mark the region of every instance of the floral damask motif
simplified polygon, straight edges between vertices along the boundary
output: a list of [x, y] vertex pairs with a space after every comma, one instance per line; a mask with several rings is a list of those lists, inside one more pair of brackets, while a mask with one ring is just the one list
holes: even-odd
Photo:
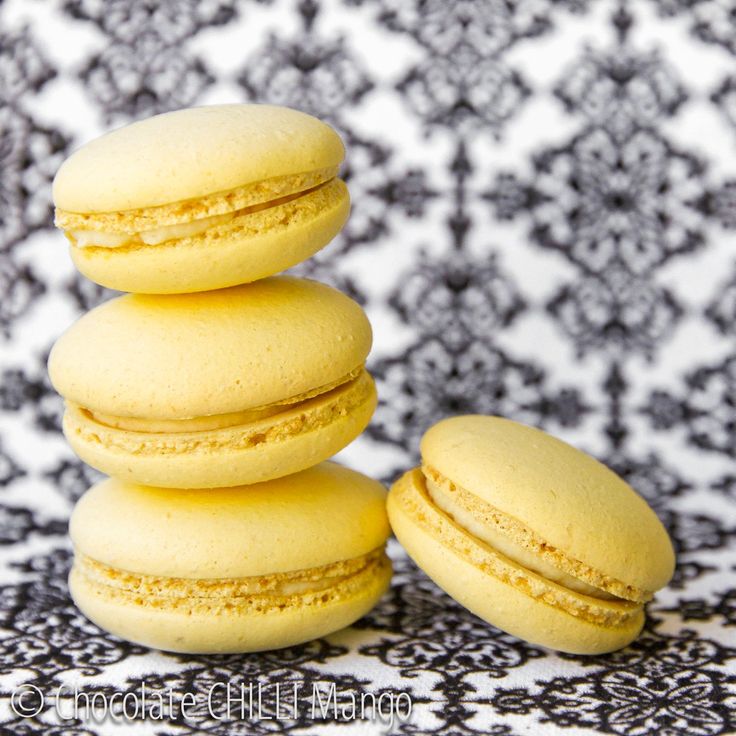
[[563, 287], [548, 304], [548, 309], [558, 320], [560, 325], [573, 340], [580, 355], [591, 352], [609, 349], [639, 352], [651, 358], [657, 347], [672, 331], [683, 311], [670, 291], [652, 284], [649, 279], [633, 276], [623, 268], [613, 268], [603, 276], [595, 275], [581, 278], [573, 285]]
[[614, 355], [639, 353], [651, 360], [679, 323], [684, 312], [674, 292], [652, 278], [666, 263], [704, 247], [706, 222], [716, 196], [703, 183], [706, 163], [688, 151], [677, 148], [657, 129], [658, 121], [674, 116], [687, 96], [680, 81], [658, 52], [639, 53], [624, 42], [634, 18], [623, 10], [613, 19], [620, 35], [619, 46], [603, 51], [588, 47], [563, 76], [554, 91], [570, 113], [582, 116], [584, 127], [565, 144], [543, 149], [531, 157], [532, 175], [527, 178], [501, 171], [486, 196], [499, 220], [529, 217], [529, 237], [541, 247], [555, 250], [579, 271], [576, 278], [564, 284], [546, 306], [575, 345], [579, 356], [611, 350]]
[[628, 736], [644, 736], [651, 734], [712, 736], [729, 733], [733, 725], [733, 706], [735, 677], [727, 672], [724, 665], [736, 656], [736, 650], [724, 647], [712, 641], [695, 639], [692, 632], [671, 636], [646, 631], [631, 647], [612, 654], [581, 660], [590, 669], [581, 677], [557, 677], [538, 683], [538, 688], [498, 688], [494, 697], [494, 705], [500, 713], [528, 714], [539, 710], [544, 722], [553, 722], [558, 726], [594, 729], [598, 732]]
[[454, 253], [441, 259], [424, 260], [421, 255], [416, 269], [403, 279], [399, 288], [394, 291], [389, 301], [404, 321], [409, 322], [423, 334], [440, 334], [447, 347], [457, 348], [474, 339], [491, 340], [493, 334], [509, 326], [526, 305], [513, 283], [498, 267], [495, 255], [482, 259], [472, 259], [461, 253]]
[[232, 0], [219, 0], [201, 3], [196, 0], [167, 0], [160, 2], [145, 0], [132, 4], [123, 0], [67, 0], [65, 7], [71, 18], [93, 22], [107, 36], [107, 46], [91, 58], [81, 72], [81, 78], [104, 112], [108, 121], [118, 117], [136, 118], [191, 105], [214, 79], [202, 60], [186, 50], [186, 42], [204, 28], [225, 24], [233, 18], [235, 11]]
[[[586, 0], [574, 0], [561, 3], [541, 2], [530, 8], [523, 3], [495, 1], [478, 3], [462, 0], [399, 3], [394, 0], [378, 0], [379, 21], [393, 31], [409, 34], [424, 48], [427, 57], [404, 75], [397, 87], [408, 103], [429, 129], [449, 128], [500, 135], [507, 122], [515, 115], [530, 94], [530, 89], [519, 72], [510, 66], [504, 57], [505, 52], [520, 40], [535, 37], [549, 31], [552, 26], [551, 14], [555, 6], [565, 6], [574, 11], [586, 7]], [[372, 0], [351, 0], [356, 4], [373, 4]]]
[[88, 91], [96, 97], [98, 102], [105, 110], [108, 120], [118, 116], [135, 119], [191, 105], [214, 80], [200, 60], [188, 58], [179, 47], [166, 47], [155, 31], [148, 26], [149, 30], [143, 31], [140, 38], [135, 41], [135, 50], [132, 54], [129, 46], [113, 43], [98, 56], [93, 58], [80, 75]]
[[[443, 593], [406, 557], [395, 559], [395, 574], [392, 586], [385, 600], [359, 623], [360, 627], [380, 632], [379, 642], [361, 647], [360, 654], [374, 657], [399, 671], [405, 684], [409, 684], [428, 674], [432, 674], [433, 690], [446, 705], [439, 709], [432, 708], [432, 726], [426, 723], [420, 727], [408, 723], [401, 731], [406, 733], [459, 734], [491, 733], [496, 734], [512, 734], [508, 726], [493, 721], [493, 725], [477, 727], [473, 724], [474, 716], [489, 716], [489, 694], [495, 690], [497, 683], [531, 662], [544, 656], [543, 650], [522, 642], [486, 624]], [[417, 692], [413, 696], [418, 710], [433, 702], [422, 699]]]
[[634, 274], [644, 274], [675, 256], [691, 252], [703, 244], [702, 214], [696, 203], [704, 191], [701, 178], [703, 163], [691, 154], [677, 150], [657, 134], [647, 130], [638, 130], [620, 142], [605, 128], [592, 128], [577, 136], [565, 147], [546, 150], [534, 157], [535, 184], [526, 186], [508, 174], [501, 175], [488, 195], [500, 218], [514, 217], [529, 208], [532, 215], [531, 235], [540, 245], [557, 250], [586, 271], [600, 273], [619, 263]]
[[[317, 257], [325, 267], [336, 266], [341, 254], [358, 246], [373, 243], [394, 233], [397, 218], [419, 219], [425, 214], [428, 207], [440, 194], [432, 185], [427, 172], [418, 165], [408, 167], [396, 157], [395, 152], [383, 134], [376, 140], [367, 138], [344, 126], [339, 126], [346, 142], [346, 159], [340, 174], [348, 185], [351, 193], [351, 214], [343, 230], [325, 250], [328, 258]], [[308, 269], [312, 266], [308, 260], [302, 267]]]
[[[29, 31], [25, 29], [17, 33], [0, 33], [0, 171], [0, 202], [3, 206], [0, 221], [0, 250], [6, 250], [34, 231], [50, 225], [51, 211], [50, 182], [70, 142], [62, 132], [39, 122], [26, 108], [28, 98], [41, 90], [54, 76], [55, 72], [46, 60]], [[7, 262], [3, 255], [3, 267], [6, 272], [24, 270], [20, 266]], [[8, 312], [11, 300], [3, 300], [2, 311]]]
[[632, 134], [637, 127], [646, 127], [658, 124], [660, 120], [674, 115], [686, 99], [685, 91], [675, 73], [663, 60], [657, 51], [639, 54], [627, 48], [619, 48], [603, 51], [588, 47], [581, 59], [577, 59], [554, 91], [570, 112], [582, 114], [592, 125], [604, 127], [618, 138], [624, 139]]
[[[0, 656], [7, 665], [19, 669], [31, 668], [50, 679], [69, 668], [77, 669], [89, 676], [100, 673], [104, 667], [144, 651], [141, 647], [123, 642], [101, 631], [80, 613], [69, 597], [66, 581], [71, 563], [71, 552], [66, 548], [57, 548], [47, 555], [30, 558], [27, 562], [14, 566], [26, 578], [24, 582], [2, 587], [3, 604], [0, 610], [0, 623], [10, 633], [0, 641]], [[35, 522], [29, 528], [44, 534], [66, 535], [66, 522], [55, 522], [39, 527]]]
[[718, 364], [700, 367], [684, 376], [683, 393], [678, 396], [666, 391], [654, 390], [642, 410], [656, 430], [667, 430], [677, 427], [685, 430], [689, 442], [702, 449], [723, 453], [731, 458], [736, 450], [736, 427], [733, 421], [733, 408], [736, 403], [736, 357], [729, 357]]
[[453, 602], [442, 599], [435, 607], [442, 610], [443, 626], [430, 629], [422, 628], [413, 637], [407, 628], [402, 629], [401, 635], [393, 641], [389, 638], [361, 650], [363, 654], [378, 657], [387, 664], [400, 670], [402, 676], [410, 678], [419, 672], [434, 671], [449, 679], [453, 677], [471, 677], [480, 672], [486, 677], [503, 678], [509, 669], [521, 666], [527, 662], [529, 658], [542, 656], [542, 651], [529, 647], [521, 648], [517, 640], [487, 625]]
[[399, 83], [397, 89], [402, 92], [407, 102], [428, 127], [457, 128], [469, 132], [488, 131], [498, 134], [520, 108], [530, 91], [518, 72], [508, 68], [506, 64], [484, 54], [469, 43], [460, 43], [445, 56], [431, 57], [411, 70]]
[[379, 409], [368, 431], [373, 438], [397, 444], [412, 453], [416, 452], [421, 436], [430, 426], [443, 417], [466, 413], [499, 414], [536, 425], [554, 422], [563, 426], [576, 424], [586, 409], [576, 388], [565, 388], [554, 391], [547, 389], [544, 371], [537, 365], [514, 360], [502, 351], [478, 340], [465, 343], [454, 350], [435, 337], [409, 346], [401, 356], [377, 361], [372, 368], [379, 381], [379, 396], [390, 396], [392, 400], [379, 399]]
[[27, 110], [29, 99], [42, 90], [56, 74], [27, 27], [15, 33], [0, 33], [0, 172], [0, 295], [0, 336], [6, 339], [11, 336], [13, 323], [28, 312], [34, 302], [45, 290], [45, 285], [30, 265], [20, 259], [16, 247], [32, 233], [50, 225], [52, 212], [50, 190], [51, 179], [70, 143], [61, 131], [37, 120], [35, 114]]
[[330, 120], [339, 119], [341, 112], [356, 105], [371, 86], [366, 73], [345, 45], [344, 39], [329, 40], [316, 37], [312, 35], [291, 40], [286, 40], [272, 35], [263, 47], [257, 51], [245, 64], [238, 80], [251, 100], [292, 106], [321, 118]]
[[566, 0], [559, 2], [544, 0], [528, 7], [522, 2], [505, 2], [501, 0], [490, 0], [481, 4], [470, 0], [376, 0], [350, 0], [356, 4], [377, 4], [379, 9], [378, 20], [390, 30], [409, 34], [419, 43], [440, 54], [447, 55], [461, 41], [466, 41], [489, 54], [495, 54], [507, 48], [518, 40], [534, 37], [550, 30], [552, 26], [552, 12], [555, 6], [565, 6], [572, 11], [581, 11], [588, 0]]
[[22, 95], [39, 89], [56, 75], [53, 66], [48, 62], [35, 41], [32, 37], [28, 27], [24, 27], [19, 32], [12, 34], [0, 33], [0, 46], [3, 62], [0, 74], [0, 98], [8, 105], [16, 105], [22, 102]]
[[704, 42], [721, 46], [732, 54], [736, 54], [736, 22], [730, 0], [654, 0], [663, 16], [687, 15], [690, 26], [690, 30], [692, 34]]

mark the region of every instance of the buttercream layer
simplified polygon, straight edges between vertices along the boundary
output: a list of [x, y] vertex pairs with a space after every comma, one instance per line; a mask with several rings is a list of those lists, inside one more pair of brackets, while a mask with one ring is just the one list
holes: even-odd
[[331, 391], [337, 387], [355, 380], [364, 369], [361, 365], [342, 378], [311, 390], [270, 404], [245, 410], [201, 417], [190, 417], [171, 420], [155, 419], [111, 415], [80, 407], [78, 407], [94, 421], [112, 428], [145, 433], [167, 433], [196, 432], [220, 429], [245, 424], [274, 416], [289, 408], [293, 408], [311, 398]]
[[296, 605], [316, 605], [350, 597], [366, 585], [366, 581], [385, 573], [390, 564], [383, 546], [365, 555], [316, 568], [254, 577], [201, 579], [150, 576], [111, 567], [77, 552], [75, 556], [73, 573], [111, 599], [143, 606], [198, 611], [223, 608], [264, 610]]
[[342, 384], [270, 416], [242, 424], [207, 430], [167, 432], [135, 431], [108, 426], [95, 420], [89, 411], [71, 402], [67, 402], [64, 423], [65, 432], [78, 437], [81, 441], [136, 455], [154, 455], [158, 456], [210, 452], [217, 449], [240, 450], [271, 442], [278, 442], [328, 425], [375, 398], [375, 387], [372, 379], [365, 369], [361, 369], [357, 377]]
[[440, 544], [485, 574], [491, 575], [527, 595], [576, 617], [599, 626], [609, 627], [624, 626], [634, 618], [641, 615], [642, 604], [625, 600], [606, 600], [586, 595], [559, 584], [516, 562], [471, 533], [435, 503], [428, 492], [425, 477], [420, 469], [416, 468], [399, 481], [392, 491], [391, 497], [415, 523], [436, 538]]
[[339, 180], [333, 179], [316, 187], [276, 199], [246, 207], [227, 213], [210, 216], [183, 223], [166, 225], [138, 232], [122, 232], [87, 230], [66, 230], [65, 234], [73, 246], [83, 248], [129, 249], [182, 241], [186, 242], [208, 236], [211, 231], [215, 238], [241, 230], [256, 232], [267, 227], [276, 227], [292, 220], [296, 213], [314, 215], [323, 210], [334, 206], [346, 196], [344, 184]]
[[501, 511], [450, 480], [425, 463], [422, 467], [429, 496], [436, 505], [474, 536], [482, 540], [517, 563], [564, 587], [592, 597], [607, 599], [617, 598], [642, 603], [651, 600], [653, 593], [634, 587], [594, 569], [582, 562], [567, 555], [547, 542], [518, 519]]
[[273, 201], [312, 189], [335, 178], [337, 174], [337, 166], [313, 171], [271, 178], [226, 191], [217, 192], [200, 198], [184, 200], [154, 207], [110, 212], [97, 212], [93, 213], [73, 212], [57, 208], [55, 214], [55, 225], [65, 231], [82, 230], [118, 233], [134, 233], [151, 230], [166, 226], [181, 224], [216, 216], [230, 214], [242, 209]]

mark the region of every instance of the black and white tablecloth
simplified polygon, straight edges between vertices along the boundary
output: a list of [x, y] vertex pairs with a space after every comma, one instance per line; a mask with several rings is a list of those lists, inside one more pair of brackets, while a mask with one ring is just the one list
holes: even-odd
[[[414, 712], [392, 732], [420, 734], [651, 734], [705, 736], [736, 733], [736, 153], [736, 6], [732, 0], [148, 0], [4, 0], [0, 6], [0, 553], [1, 557], [0, 732], [20, 734], [135, 734], [386, 733], [389, 723], [311, 708], [332, 692], [343, 706], [362, 696], [411, 697]], [[427, 426], [447, 413], [499, 413], [546, 429], [594, 453], [624, 475], [657, 511], [676, 541], [679, 563], [675, 580], [650, 607], [646, 631], [633, 646], [612, 655], [588, 658], [552, 654], [487, 627], [444, 595], [394, 547], [395, 583], [378, 608], [349, 630], [292, 650], [247, 656], [179, 656], [153, 652], [106, 635], [75, 611], [65, 585], [71, 554], [65, 531], [71, 505], [98, 475], [75, 459], [59, 434], [61, 404], [45, 376], [45, 358], [53, 340], [73, 318], [110, 295], [74, 273], [62, 237], [51, 228], [50, 179], [70, 149], [111, 127], [162, 111], [197, 104], [248, 100], [290, 105], [331, 121], [345, 137], [354, 210], [344, 234], [298, 272], [332, 283], [362, 301], [375, 327], [374, 369], [382, 400], [368, 433], [340, 456], [351, 466], [388, 481], [416, 460], [418, 440]], [[73, 689], [108, 703], [117, 692], [139, 698], [142, 684], [152, 693], [192, 693], [196, 706], [166, 718], [116, 722], [114, 717], [68, 720]], [[223, 713], [226, 685], [261, 688], [261, 713]], [[23, 719], [13, 713], [20, 707], [40, 714]]]

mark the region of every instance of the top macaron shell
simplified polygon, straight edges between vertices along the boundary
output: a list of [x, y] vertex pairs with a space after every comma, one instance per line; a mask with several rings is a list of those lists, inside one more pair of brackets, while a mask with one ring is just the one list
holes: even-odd
[[56, 207], [64, 210], [86, 213], [146, 208], [199, 197], [276, 177], [339, 166], [344, 157], [344, 146], [332, 127], [309, 115], [289, 108], [265, 105], [243, 105], [233, 104], [202, 107], [161, 114], [110, 132], [80, 148], [61, 165], [53, 184], [53, 196]]
[[428, 430], [420, 443], [423, 463], [502, 512], [518, 519], [553, 547], [601, 572], [644, 590], [655, 591], [667, 584], [674, 571], [674, 553], [669, 538], [657, 517], [644, 500], [619, 477], [592, 457], [539, 430], [498, 417], [476, 416], [458, 416], [441, 421]]
[[70, 521], [70, 532], [76, 551], [113, 568], [156, 576], [180, 578], [237, 578], [303, 570], [365, 555], [384, 544], [390, 532], [385, 509], [385, 490], [377, 481], [327, 461], [294, 475], [245, 487], [179, 490], [173, 499], [171, 490], [126, 484], [116, 479], [107, 479], [91, 489], [79, 500]]
[[337, 381], [363, 364], [372, 344], [371, 326], [360, 306], [340, 292], [316, 281], [283, 276], [213, 292], [165, 296], [125, 295], [106, 302], [84, 315], [59, 338], [49, 356], [49, 375], [54, 386], [64, 398], [84, 407], [111, 415], [155, 419], [177, 419], [223, 414], [267, 405]]

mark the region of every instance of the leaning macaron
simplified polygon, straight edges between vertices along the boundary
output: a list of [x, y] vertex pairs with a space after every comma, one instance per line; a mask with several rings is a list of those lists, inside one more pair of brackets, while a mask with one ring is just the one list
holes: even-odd
[[58, 170], [53, 187], [57, 224], [70, 240], [72, 260], [84, 275], [103, 286], [136, 293], [180, 293], [215, 289], [257, 280], [284, 270], [304, 260], [326, 245], [340, 230], [350, 212], [347, 186], [336, 176], [345, 153], [341, 140], [333, 128], [309, 115], [284, 107], [249, 104], [233, 104], [187, 109], [158, 115], [106, 134], [75, 151]]
[[48, 359], [51, 382], [66, 401], [63, 428], [70, 445], [84, 461], [107, 474], [136, 483], [173, 488], [197, 488], [240, 485], [262, 481], [296, 472], [329, 458], [353, 440], [367, 426], [376, 404], [375, 384], [363, 366], [371, 346], [371, 327], [362, 309], [344, 294], [319, 282], [283, 276], [218, 291], [178, 295], [126, 295], [111, 300], [90, 311], [69, 328], [55, 344]]
[[82, 497], [71, 516], [70, 532], [76, 555], [70, 577], [71, 596], [83, 613], [100, 627], [124, 639], [164, 650], [191, 653], [248, 652], [286, 647], [329, 634], [353, 623], [374, 606], [389, 585], [391, 566], [383, 548], [389, 533], [383, 486], [365, 476], [332, 463], [324, 463], [298, 474], [247, 487], [179, 491], [126, 484], [114, 478], [101, 482]]
[[395, 483], [389, 494], [388, 511], [394, 532], [411, 557], [446, 592], [482, 619], [527, 641], [570, 653], [595, 654], [623, 648], [637, 637], [644, 623], [644, 604], [672, 578], [675, 557], [668, 535], [653, 511], [620, 477], [586, 454], [536, 429], [495, 416], [460, 416], [440, 421], [425, 434], [421, 443], [422, 466], [408, 472]]

